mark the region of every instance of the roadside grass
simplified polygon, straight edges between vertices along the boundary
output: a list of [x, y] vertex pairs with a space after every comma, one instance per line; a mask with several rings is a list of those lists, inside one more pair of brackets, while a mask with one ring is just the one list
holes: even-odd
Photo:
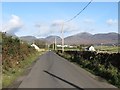
[[[64, 48], [64, 51], [81, 51], [77, 48]], [[57, 48], [57, 50], [63, 50], [61, 48]]]
[[[100, 51], [107, 51], [109, 53], [115, 53], [120, 52], [120, 46], [94, 46], [97, 51], [99, 50]], [[64, 51], [80, 51], [80, 49], [78, 48], [64, 48]], [[57, 50], [63, 50], [61, 48], [57, 48]]]
[[117, 46], [96, 46], [94, 47], [98, 50], [105, 51], [112, 53], [117, 53], [120, 49], [120, 45], [119, 47]]
[[4, 74], [2, 74], [2, 87], [5, 88], [12, 84], [18, 77], [22, 75], [26, 68], [30, 66], [35, 60], [37, 60], [38, 57], [44, 53], [46, 52], [38, 52], [40, 53], [36, 53], [32, 54], [24, 60], [19, 63], [20, 64], [18, 68], [17, 66], [13, 68], [9, 68], [9, 69], [7, 72], [6, 70]]

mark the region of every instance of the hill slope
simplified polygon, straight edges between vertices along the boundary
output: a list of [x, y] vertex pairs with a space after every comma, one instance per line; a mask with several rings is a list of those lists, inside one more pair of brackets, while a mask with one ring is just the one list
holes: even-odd
[[[83, 33], [80, 33], [66, 37], [65, 40], [65, 44], [77, 44], [75, 45], [82, 44], [102, 44], [100, 43], [107, 44], [118, 44], [118, 36], [120, 39], [120, 34], [111, 32], [112, 33], [105, 33], [93, 34], [95, 35], [85, 32], [81, 32]], [[61, 44], [62, 39], [58, 36], [49, 36], [45, 38], [40, 38], [38, 39], [44, 41], [48, 44], [51, 44], [55, 42], [55, 37], [56, 39], [57, 44]], [[36, 38], [32, 36], [27, 36], [23, 37], [20, 37], [21, 40], [26, 40], [24, 41], [32, 42], [36, 40], [38, 38]]]
[[89, 33], [84, 33], [86, 32], [82, 33], [81, 33], [71, 36], [65, 38], [65, 43], [68, 44], [102, 44], [100, 43], [109, 44], [117, 44], [118, 42], [118, 35], [120, 38], [120, 34], [114, 33], [110, 33], [96, 34], [93, 35]]

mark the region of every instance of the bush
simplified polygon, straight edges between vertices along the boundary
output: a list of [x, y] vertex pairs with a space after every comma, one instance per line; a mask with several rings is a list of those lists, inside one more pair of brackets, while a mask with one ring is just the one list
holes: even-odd
[[[89, 69], [92, 72], [94, 72], [94, 74], [98, 75], [104, 78], [114, 85], [118, 86], [119, 88], [120, 86], [120, 71], [119, 73], [120, 67], [120, 60], [117, 59], [120, 58], [120, 53], [111, 54], [107, 53], [98, 53], [94, 52], [82, 51], [64, 51], [66, 52], [62, 53], [62, 56], [69, 60], [73, 62], [75, 62], [81, 66], [81, 67]], [[60, 54], [62, 52], [60, 51], [56, 53]]]
[[2, 33], [2, 61], [3, 69], [3, 73], [5, 73], [6, 69], [8, 72], [9, 68], [13, 68], [17, 66], [19, 67], [19, 64], [17, 63], [19, 63], [23, 60], [28, 56], [29, 56], [35, 52], [36, 52], [34, 48], [33, 48], [29, 45], [26, 43], [21, 43], [19, 39], [18, 38], [14, 38], [11, 36], [6, 36], [6, 34], [4, 33]]

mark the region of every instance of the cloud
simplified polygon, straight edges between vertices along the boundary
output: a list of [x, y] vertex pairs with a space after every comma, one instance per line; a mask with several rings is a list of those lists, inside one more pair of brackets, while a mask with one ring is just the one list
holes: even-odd
[[[58, 30], [60, 32], [62, 28], [62, 24], [63, 26], [64, 32], [68, 32], [72, 31], [70, 32], [77, 30], [78, 30], [78, 26], [74, 23], [69, 22], [65, 23], [64, 24], [64, 20], [56, 20], [52, 22], [51, 27], [55, 29], [55, 27], [57, 31]], [[59, 30], [57, 29], [60, 28]]]
[[107, 24], [111, 26], [113, 25], [117, 25], [117, 23], [118, 23], [116, 19], [112, 20], [114, 19], [110, 19], [106, 21]]
[[51, 26], [54, 27], [62, 25], [64, 22], [64, 20], [56, 20], [52, 22]]
[[[61, 33], [62, 25], [64, 21], [65, 20], [55, 20], [48, 25], [46, 24], [47, 25], [40, 23], [42, 24], [37, 23], [36, 25], [35, 23], [35, 26], [37, 29], [36, 35], [39, 36], [47, 36], [53, 34], [60, 34]], [[64, 33], [70, 32], [68, 33], [70, 33], [74, 31], [79, 30], [77, 25], [74, 23], [64, 23], [63, 30], [64, 28]]]
[[37, 23], [36, 22], [35, 27], [40, 28], [41, 26], [41, 24]]
[[50, 27], [47, 25], [45, 25], [38, 23], [34, 25], [37, 31], [36, 31], [34, 35], [38, 37], [41, 36], [43, 36], [48, 34], [52, 31], [50, 31]]
[[19, 16], [13, 15], [11, 15], [11, 19], [7, 22], [7, 24], [3, 26], [3, 30], [1, 31], [6, 32], [13, 34], [14, 34], [20, 29], [23, 27], [23, 24]]
[[93, 19], [85, 19], [84, 22], [85, 23], [91, 24], [95, 22]]

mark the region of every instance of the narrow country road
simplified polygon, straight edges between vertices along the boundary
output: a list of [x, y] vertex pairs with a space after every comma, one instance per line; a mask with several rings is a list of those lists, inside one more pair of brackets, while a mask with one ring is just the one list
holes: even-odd
[[39, 59], [34, 65], [28, 75], [27, 75], [19, 86], [19, 88], [79, 88], [77, 89], [86, 88], [115, 88], [114, 86], [107, 83], [103, 80], [102, 80], [86, 71], [78, 66], [64, 59], [53, 52], [51, 50], [40, 57]]

